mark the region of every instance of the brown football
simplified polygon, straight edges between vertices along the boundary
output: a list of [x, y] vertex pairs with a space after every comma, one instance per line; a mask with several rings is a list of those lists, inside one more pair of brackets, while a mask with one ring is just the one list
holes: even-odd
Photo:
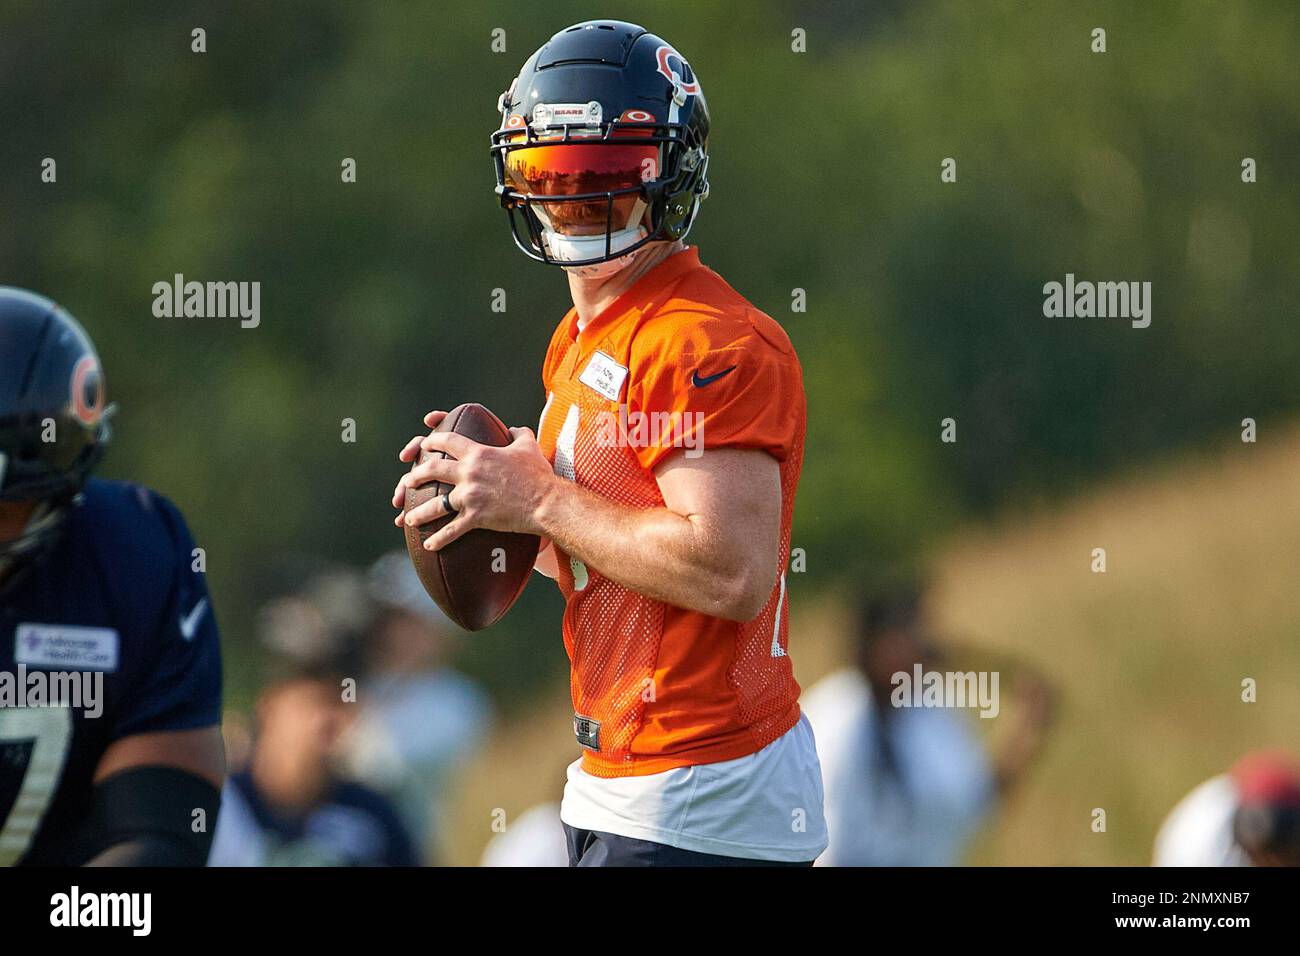
[[[469, 631], [482, 630], [499, 620], [517, 600], [532, 572], [540, 545], [538, 536], [475, 528], [435, 553], [421, 547], [425, 540], [452, 520], [454, 516], [444, 516], [419, 527], [404, 527], [408, 552], [421, 581], [431, 597], [454, 622]], [[480, 404], [468, 403], [452, 409], [433, 431], [451, 431], [484, 445], [505, 446], [512, 440], [507, 427], [490, 411]], [[453, 486], [439, 481], [408, 490], [404, 507], [408, 511], [450, 490]], [[423, 451], [416, 461], [423, 462], [433, 456], [444, 457], [443, 453]]]

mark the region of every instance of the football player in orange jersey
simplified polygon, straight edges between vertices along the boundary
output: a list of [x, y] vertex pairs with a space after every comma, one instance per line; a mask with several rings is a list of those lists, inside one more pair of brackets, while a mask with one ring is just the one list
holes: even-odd
[[[452, 456], [417, 466], [400, 481], [392, 502], [401, 509], [407, 488], [438, 479], [456, 486], [449, 495], [411, 510], [411, 525], [458, 515], [425, 543], [435, 551], [475, 527], [539, 534], [546, 541], [536, 568], [557, 581], [567, 602], [562, 631], [570, 659], [574, 730], [583, 755], [570, 767], [561, 811], [572, 865], [809, 865], [826, 846], [821, 775], [811, 728], [801, 714], [788, 651], [786, 575], [794, 497], [803, 458], [805, 402], [799, 361], [784, 331], [705, 266], [683, 240], [707, 192], [709, 114], [695, 72], [672, 46], [637, 25], [595, 20], [562, 30], [532, 56], [499, 103], [502, 124], [491, 140], [498, 187], [517, 245], [532, 258], [565, 268], [574, 304], [555, 331], [542, 369], [546, 400], [537, 435], [516, 427], [510, 446], [492, 449], [447, 432], [413, 438], [399, 457], [413, 462], [423, 446]], [[432, 428], [445, 413], [433, 411], [424, 421]]]

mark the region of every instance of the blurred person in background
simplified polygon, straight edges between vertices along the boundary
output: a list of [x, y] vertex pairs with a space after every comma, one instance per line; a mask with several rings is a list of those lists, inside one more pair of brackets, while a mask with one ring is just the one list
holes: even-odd
[[828, 676], [809, 689], [801, 703], [813, 726], [823, 770], [830, 846], [817, 865], [846, 866], [957, 865], [973, 833], [993, 809], [998, 798], [1007, 796], [1039, 751], [1051, 719], [1051, 689], [1045, 680], [1021, 664], [997, 669], [1001, 680], [1012, 676], [1017, 689], [1012, 728], [994, 754], [971, 726], [971, 716], [951, 707], [894, 707], [891, 702], [897, 672], [911, 675], [917, 663], [926, 671], [971, 670], [952, 663], [952, 648], [941, 650], [923, 630], [920, 617], [921, 591], [913, 585], [861, 601], [855, 619], [857, 659], [853, 665]]
[[360, 686], [361, 709], [344, 742], [348, 767], [357, 778], [391, 797], [428, 863], [436, 862], [439, 822], [449, 779], [485, 738], [494, 719], [489, 699], [479, 685], [447, 665], [455, 640], [454, 625], [428, 597], [405, 550], [387, 554], [374, 563], [367, 577], [367, 595], [375, 611], [362, 648], [364, 677]]
[[512, 821], [508, 821], [504, 830], [494, 835], [485, 849], [479, 865], [486, 867], [568, 867], [567, 839], [560, 816], [560, 802], [554, 801], [536, 805], [526, 810]]
[[[372, 615], [362, 576], [355, 572], [334, 568], [312, 574], [299, 594], [269, 602], [259, 612], [257, 622], [257, 640], [274, 659], [305, 670], [320, 670], [329, 665], [337, 666], [353, 676], [358, 672], [357, 649]], [[253, 738], [252, 717], [241, 709], [232, 707], [223, 714], [223, 731], [228, 765], [234, 769], [246, 766], [251, 756]], [[297, 555], [290, 560], [294, 566], [311, 565], [312, 558]]]
[[259, 638], [274, 654], [276, 670], [258, 696], [246, 763], [227, 780], [209, 863], [213, 866], [403, 866], [419, 864], [412, 841], [395, 808], [383, 795], [348, 779], [339, 770], [340, 740], [357, 707], [346, 693], [345, 679], [353, 674], [354, 636], [346, 633], [347, 620], [357, 621], [355, 600], [365, 594], [346, 572], [332, 572], [313, 581], [303, 594], [274, 601], [259, 615]]
[[1300, 771], [1291, 756], [1276, 751], [1247, 754], [1229, 772], [1215, 776], [1196, 787], [1174, 807], [1156, 835], [1153, 864], [1157, 866], [1300, 866]]
[[568, 840], [561, 817], [562, 783], [567, 777], [568, 754], [564, 752], [562, 762], [550, 773], [542, 772], [539, 776], [556, 781], [557, 785], [548, 793], [542, 794], [544, 799], [515, 816], [507, 816], [501, 822], [502, 826], [498, 827], [494, 818], [493, 835], [483, 852], [479, 865], [485, 867], [565, 867], [569, 866], [568, 851]]

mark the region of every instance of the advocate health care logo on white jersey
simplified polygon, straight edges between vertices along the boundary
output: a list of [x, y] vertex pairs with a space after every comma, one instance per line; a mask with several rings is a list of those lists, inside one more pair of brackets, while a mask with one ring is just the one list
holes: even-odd
[[611, 401], [617, 401], [628, 374], [628, 369], [602, 351], [597, 350], [592, 356], [580, 376], [579, 381]]

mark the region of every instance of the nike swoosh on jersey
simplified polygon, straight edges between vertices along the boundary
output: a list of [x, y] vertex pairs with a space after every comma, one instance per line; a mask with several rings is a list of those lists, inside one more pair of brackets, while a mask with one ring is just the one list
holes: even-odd
[[734, 365], [714, 374], [706, 377], [701, 377], [697, 368], [692, 375], [692, 385], [696, 387], [704, 387], [734, 371], [738, 366]]
[[198, 602], [188, 615], [182, 615], [179, 622], [181, 635], [184, 640], [191, 641], [197, 633], [198, 626], [207, 610], [209, 600], [205, 597]]

